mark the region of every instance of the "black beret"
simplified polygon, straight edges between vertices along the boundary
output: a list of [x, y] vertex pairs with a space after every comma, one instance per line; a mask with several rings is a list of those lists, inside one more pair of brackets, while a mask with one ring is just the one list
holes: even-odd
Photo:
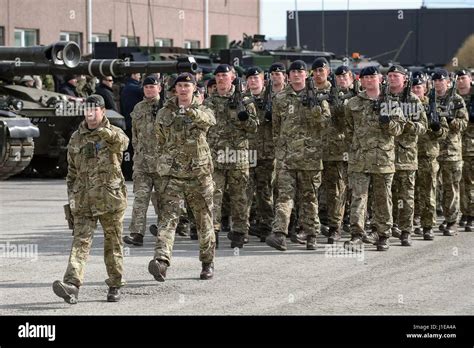
[[466, 69], [461, 69], [457, 71], [456, 72], [456, 76], [460, 77], [458, 76], [470, 75], [469, 71]]
[[101, 95], [95, 94], [91, 94], [93, 95], [88, 96], [85, 102], [88, 105], [98, 107], [105, 107], [105, 103], [104, 99]]
[[221, 73], [231, 72], [232, 70], [231, 66], [227, 64], [221, 64], [215, 69], [214, 74]]
[[329, 67], [329, 65], [328, 61], [324, 58], [316, 58], [312, 64], [312, 70], [319, 68], [328, 67]]
[[416, 78], [420, 79], [424, 81], [426, 80], [426, 74], [424, 72], [420, 71], [415, 71], [414, 73], [413, 71], [412, 77], [413, 79]]
[[258, 75], [262, 73], [263, 73], [263, 71], [260, 67], [256, 66], [255, 66], [248, 68], [245, 73], [245, 77], [247, 78], [254, 75]]
[[350, 71], [349, 67], [345, 65], [342, 65], [340, 66], [336, 69], [334, 73], [336, 74], [334, 75], [342, 75], [347, 73], [350, 72]]
[[159, 83], [155, 76], [147, 76], [144, 80], [142, 85], [144, 86], [147, 85], [158, 85]]
[[363, 68], [360, 72], [359, 77], [361, 77], [373, 75], [378, 75], [379, 73], [378, 69], [374, 66], [370, 66]]
[[447, 70], [443, 69], [438, 69], [433, 73], [432, 77], [432, 81], [433, 80], [445, 79], [448, 78], [449, 74], [448, 74]]
[[270, 74], [272, 72], [286, 72], [286, 68], [284, 64], [279, 62], [275, 62], [277, 63], [273, 63], [270, 67], [269, 70]]
[[67, 82], [73, 79], [76, 79], [77, 77], [78, 76], [71, 74], [67, 74], [69, 75], [65, 75], [64, 78], [64, 82]]
[[296, 61], [292, 62], [288, 70], [288, 71], [295, 70], [307, 70], [307, 67], [305, 62], [301, 60], [294, 60]]
[[422, 85], [426, 82], [422, 79], [418, 78], [413, 78], [412, 81], [412, 86]]
[[210, 86], [216, 85], [216, 79], [214, 78], [212, 78], [208, 80], [207, 87], [212, 87]]
[[405, 68], [400, 65], [393, 65], [388, 69], [388, 73], [392, 72], [396, 72], [401, 73], [405, 75], [407, 74], [407, 72]]
[[179, 82], [188, 82], [193, 84], [197, 84], [196, 83], [195, 77], [191, 74], [186, 72], [185, 73], [181, 73], [175, 80], [173, 84], [174, 86]]

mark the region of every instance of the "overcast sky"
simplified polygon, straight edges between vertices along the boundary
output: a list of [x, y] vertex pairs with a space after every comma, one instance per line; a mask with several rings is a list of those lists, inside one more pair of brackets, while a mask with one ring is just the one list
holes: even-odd
[[[297, 0], [297, 4], [298, 10], [322, 10], [324, 3], [324, 10], [346, 10], [349, 2], [349, 9], [354, 10], [379, 9], [409, 9], [420, 8], [423, 3], [429, 8], [434, 8], [447, 7], [451, 8], [466, 7], [474, 7], [474, 0], [397, 0], [399, 1], [390, 0]], [[260, 32], [269, 38], [282, 39], [286, 38], [286, 11], [295, 9], [295, 0], [261, 0], [261, 17]]]

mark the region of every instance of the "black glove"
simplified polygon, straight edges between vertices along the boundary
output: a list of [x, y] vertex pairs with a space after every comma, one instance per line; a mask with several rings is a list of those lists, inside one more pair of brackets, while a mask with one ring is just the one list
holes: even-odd
[[249, 119], [249, 113], [246, 111], [240, 111], [238, 114], [238, 119], [241, 121], [245, 121]]
[[379, 118], [379, 122], [382, 124], [388, 124], [390, 121], [390, 116], [388, 115], [380, 115]]
[[272, 121], [272, 112], [270, 111], [266, 111], [265, 114], [265, 119], [268, 121]]
[[430, 124], [430, 129], [434, 131], [435, 132], [439, 131], [441, 128], [441, 126], [439, 122], [433, 122], [431, 123]]
[[449, 124], [455, 119], [453, 117], [446, 117], [447, 123]]

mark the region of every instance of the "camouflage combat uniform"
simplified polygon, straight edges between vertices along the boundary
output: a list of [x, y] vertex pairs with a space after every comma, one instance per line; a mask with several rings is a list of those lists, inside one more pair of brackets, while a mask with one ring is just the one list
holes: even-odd
[[211, 154], [206, 138], [207, 129], [216, 124], [213, 111], [194, 102], [187, 112], [181, 111], [177, 105], [177, 98], [173, 97], [166, 102], [164, 107], [158, 112], [156, 127], [158, 140], [163, 150], [158, 160], [158, 172], [162, 179], [159, 191], [160, 221], [158, 225], [158, 234], [155, 249], [155, 259], [165, 261], [169, 266], [173, 247], [175, 232], [182, 210], [186, 202], [191, 210], [196, 224], [200, 248], [200, 260], [205, 263], [211, 263], [214, 258], [216, 240], [213, 228], [212, 212], [213, 208], [213, 182], [212, 178], [213, 166]]
[[349, 181], [352, 191], [350, 226], [352, 236], [363, 236], [365, 232], [365, 221], [369, 187], [372, 183], [374, 204], [373, 218], [372, 222], [379, 236], [388, 238], [391, 234], [392, 221], [392, 198], [391, 187], [395, 169], [395, 146], [394, 137], [403, 133], [404, 119], [401, 109], [397, 107], [391, 110], [389, 123], [382, 124], [379, 119], [380, 112], [373, 109], [374, 101], [368, 97], [365, 91], [356, 96], [350, 99], [345, 108], [346, 136], [351, 145], [349, 151]]
[[[394, 223], [402, 232], [406, 232], [412, 235], [413, 227], [416, 172], [418, 168], [417, 149], [418, 136], [425, 134], [427, 130], [427, 118], [425, 109], [418, 97], [411, 92], [406, 101], [401, 101], [400, 105], [406, 120], [402, 134], [395, 138], [395, 172], [392, 184], [393, 217]], [[398, 95], [390, 94], [390, 98], [395, 101], [400, 99], [403, 95]]]
[[132, 143], [134, 151], [133, 162], [133, 186], [134, 198], [131, 222], [129, 227], [130, 233], [135, 233], [144, 236], [146, 227], [146, 216], [153, 190], [158, 191], [160, 184], [160, 177], [157, 171], [157, 160], [159, 156], [159, 149], [158, 138], [156, 132], [157, 123], [156, 118], [160, 104], [159, 96], [151, 100], [144, 100], [138, 103], [134, 108], [131, 114], [132, 122]]
[[[291, 212], [295, 205], [299, 205], [299, 221], [307, 236], [315, 237], [320, 231], [320, 226], [318, 214], [318, 192], [321, 182], [321, 172], [323, 168], [322, 159], [322, 145], [321, 130], [325, 127], [330, 116], [329, 104], [323, 100], [320, 105], [312, 109], [303, 105], [302, 100], [306, 95], [306, 88], [298, 92], [288, 85], [280, 93], [276, 95], [273, 101], [273, 136], [275, 149], [276, 167], [276, 183], [278, 194], [275, 205], [275, 218], [272, 228], [272, 232], [287, 235]], [[297, 203], [295, 197], [299, 199]]]
[[121, 129], [110, 124], [105, 116], [102, 124], [95, 130], [89, 130], [85, 121], [81, 123], [78, 130], [72, 134], [68, 147], [68, 173], [66, 178], [69, 202], [74, 218], [74, 236], [68, 265], [63, 281], [80, 287], [83, 281], [85, 264], [90, 251], [94, 231], [99, 219], [104, 232], [104, 258], [109, 279], [105, 280], [109, 287], [121, 287], [123, 283], [123, 246], [122, 235], [124, 214], [127, 204], [126, 195], [126, 188], [121, 170], [122, 152], [128, 147], [129, 139]]
[[469, 116], [469, 122], [465, 131], [462, 137], [462, 152], [463, 164], [461, 185], [460, 189], [461, 211], [463, 215], [469, 220], [468, 224], [472, 227], [472, 221], [474, 218], [474, 122], [474, 87], [471, 87], [471, 93], [463, 96]]
[[244, 235], [248, 235], [249, 221], [246, 190], [249, 178], [248, 141], [249, 133], [255, 133], [258, 126], [255, 108], [248, 98], [243, 98], [249, 117], [245, 122], [238, 119], [238, 110], [230, 108], [229, 104], [235, 91], [235, 86], [232, 85], [231, 89], [224, 97], [216, 93], [204, 101], [204, 105], [213, 111], [217, 122], [215, 126], [211, 127], [208, 133], [208, 141], [211, 149], [215, 171], [213, 175], [213, 179], [215, 184], [213, 201], [214, 205], [213, 217], [215, 231], [221, 231], [221, 209], [224, 190], [228, 188], [232, 221], [232, 233], [236, 234], [236, 238], [243, 238]]

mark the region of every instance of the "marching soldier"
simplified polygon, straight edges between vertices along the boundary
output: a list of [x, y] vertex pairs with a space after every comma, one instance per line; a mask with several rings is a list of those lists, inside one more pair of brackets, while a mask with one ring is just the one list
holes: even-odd
[[215, 184], [214, 191], [214, 209], [213, 213], [214, 227], [216, 234], [221, 230], [221, 210], [224, 191], [228, 188], [232, 222], [232, 229], [228, 234], [232, 248], [241, 248], [248, 240], [249, 219], [247, 206], [248, 202], [246, 191], [249, 178], [249, 149], [248, 138], [250, 133], [255, 133], [258, 125], [255, 108], [251, 100], [241, 94], [240, 84], [235, 85], [231, 84], [235, 76], [231, 67], [226, 64], [220, 64], [214, 72], [216, 80], [217, 91], [204, 101], [204, 105], [213, 111], [216, 119], [216, 125], [210, 128], [207, 136], [213, 157], [215, 170], [213, 176]]
[[121, 169], [121, 164], [123, 156], [122, 152], [126, 150], [129, 142], [128, 138], [120, 128], [111, 125], [105, 114], [105, 101], [100, 95], [91, 95], [86, 100], [85, 119], [71, 137], [68, 147], [68, 173], [66, 179], [69, 204], [74, 217], [74, 235], [68, 264], [63, 281], [56, 280], [53, 284], [53, 290], [56, 295], [62, 298], [69, 304], [77, 304], [79, 288], [83, 283], [85, 264], [90, 251], [94, 231], [99, 220], [104, 232], [104, 256], [108, 277], [106, 283], [109, 287], [107, 302], [117, 302], [120, 298], [120, 287], [124, 286], [123, 275], [123, 244], [122, 240], [123, 220], [127, 202], [126, 188]]
[[315, 92], [306, 86], [307, 70], [306, 64], [300, 60], [292, 62], [289, 68], [289, 84], [274, 99], [272, 120], [276, 162], [278, 196], [275, 207], [275, 218], [272, 228], [272, 234], [266, 238], [266, 244], [280, 251], [287, 250], [286, 241], [291, 212], [295, 204], [295, 195], [299, 200], [299, 212], [301, 224], [307, 236], [306, 241], [307, 250], [316, 250], [316, 236], [320, 228], [318, 213], [318, 189], [321, 183], [322, 157], [321, 130], [325, 125], [330, 116], [329, 106], [325, 100], [319, 103], [315, 97]]
[[202, 263], [201, 279], [212, 279], [214, 271], [214, 258], [216, 241], [213, 229], [212, 213], [213, 207], [213, 185], [212, 176], [213, 166], [211, 154], [206, 138], [207, 130], [216, 124], [212, 110], [199, 104], [197, 98], [192, 96], [197, 85], [194, 76], [188, 73], [182, 73], [176, 79], [174, 85], [177, 95], [168, 100], [157, 116], [156, 128], [158, 140], [162, 149], [161, 153], [158, 159], [158, 172], [161, 177], [161, 185], [159, 189], [160, 220], [158, 230], [154, 259], [150, 261], [148, 269], [157, 281], [164, 281], [166, 277], [166, 271], [170, 264], [175, 232], [183, 208], [186, 202], [193, 213], [199, 238], [200, 254], [199, 258]]
[[389, 249], [388, 240], [391, 234], [392, 221], [392, 200], [391, 187], [395, 169], [395, 148], [394, 137], [403, 133], [404, 119], [400, 107], [395, 106], [389, 109], [386, 96], [380, 92], [380, 79], [378, 70], [374, 67], [368, 67], [361, 74], [365, 91], [350, 99], [345, 109], [346, 133], [347, 138], [350, 142], [349, 161], [349, 181], [352, 191], [350, 223], [352, 236], [350, 241], [344, 243], [345, 248], [352, 249], [362, 245], [363, 241], [369, 186], [372, 182], [374, 205], [374, 217], [372, 223], [375, 227], [378, 237], [376, 243], [378, 251], [384, 251]]
[[389, 85], [389, 100], [398, 101], [402, 109], [406, 122], [403, 129], [403, 133], [395, 138], [395, 167], [396, 171], [394, 175], [392, 186], [393, 215], [394, 225], [392, 228], [392, 236], [400, 238], [402, 246], [411, 246], [411, 236], [413, 232], [415, 184], [416, 172], [418, 168], [417, 153], [417, 148], [418, 136], [423, 135], [427, 129], [427, 120], [425, 110], [418, 97], [411, 92], [410, 83], [407, 79], [407, 73], [406, 69], [399, 65], [393, 65], [389, 68], [387, 76]]
[[449, 76], [447, 71], [443, 69], [439, 69], [432, 75], [436, 98], [436, 105], [439, 110], [439, 115], [445, 118], [449, 127], [446, 138], [440, 141], [440, 153], [438, 157], [442, 179], [442, 201], [443, 213], [446, 225], [444, 223], [440, 225], [440, 230], [446, 236], [452, 236], [456, 231], [456, 224], [459, 212], [459, 185], [462, 174], [462, 133], [467, 129], [468, 119], [464, 101], [453, 89], [453, 85], [449, 91], [448, 86]]

